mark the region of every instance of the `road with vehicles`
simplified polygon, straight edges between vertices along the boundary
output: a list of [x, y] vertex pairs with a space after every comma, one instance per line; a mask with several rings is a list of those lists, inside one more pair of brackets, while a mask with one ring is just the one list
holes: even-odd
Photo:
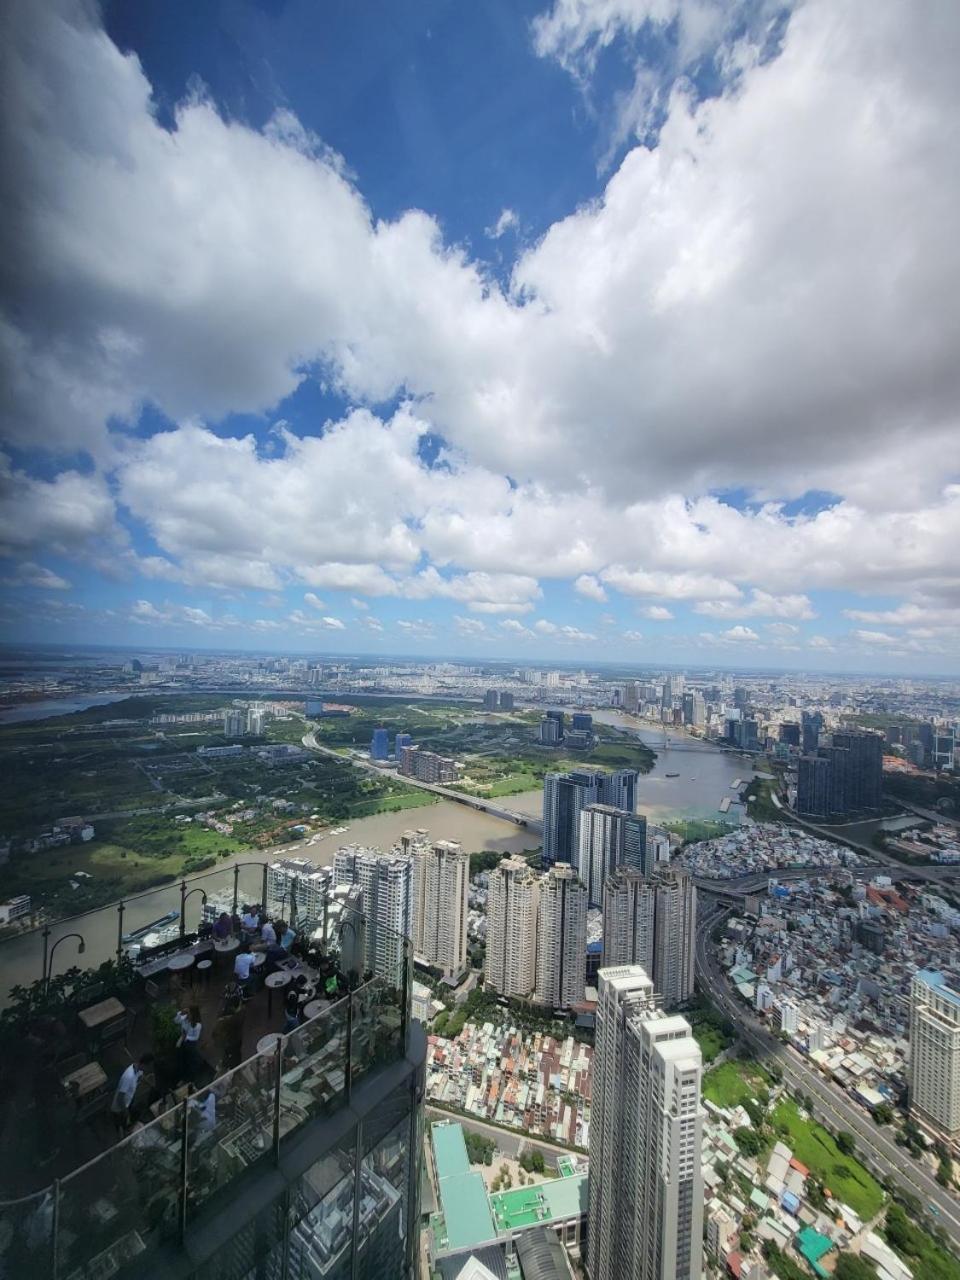
[[396, 778], [404, 783], [509, 822], [529, 830], [536, 836], [542, 835], [542, 821], [527, 815], [517, 813], [499, 804], [495, 800], [472, 796], [442, 785], [429, 783], [413, 778], [386, 771], [376, 764], [353, 755], [344, 755], [317, 742], [315, 730], [302, 735], [302, 744], [307, 749], [350, 764], [380, 778]]
[[[810, 866], [768, 870], [733, 878], [692, 877], [699, 892], [722, 898], [737, 898], [750, 894], [766, 892], [770, 879], [783, 883], [800, 880], [828, 878], [844, 868], [824, 866]], [[887, 875], [893, 881], [950, 882], [958, 877], [958, 868], [954, 866], [906, 866], [902, 864], [873, 862], [848, 868], [856, 879], [869, 879], [876, 875]]]
[[876, 1125], [867, 1112], [805, 1060], [796, 1050], [781, 1043], [735, 994], [721, 968], [711, 936], [714, 930], [733, 908], [705, 903], [697, 925], [696, 972], [699, 988], [735, 1026], [744, 1044], [763, 1062], [774, 1061], [781, 1068], [785, 1082], [796, 1093], [802, 1093], [812, 1100], [814, 1115], [831, 1130], [851, 1132], [857, 1141], [857, 1155], [881, 1180], [897, 1185], [906, 1193], [919, 1198], [956, 1245], [960, 1245], [960, 1201], [943, 1189], [921, 1164], [914, 1161], [905, 1148], [897, 1146], [887, 1128]]

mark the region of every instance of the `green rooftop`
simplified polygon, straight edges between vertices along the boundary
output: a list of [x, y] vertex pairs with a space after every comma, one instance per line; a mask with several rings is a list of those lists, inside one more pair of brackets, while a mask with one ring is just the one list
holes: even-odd
[[835, 1247], [831, 1240], [807, 1225], [799, 1232], [796, 1241], [796, 1246], [801, 1255], [809, 1264], [818, 1276], [825, 1277], [830, 1274], [820, 1263], [820, 1259]]
[[437, 1122], [430, 1127], [443, 1221], [434, 1220], [433, 1228], [438, 1247], [442, 1251], [469, 1248], [494, 1240], [497, 1236], [482, 1175], [471, 1171], [462, 1129], [458, 1123]]
[[587, 1174], [573, 1174], [534, 1185], [496, 1193], [490, 1199], [497, 1230], [503, 1234], [536, 1224], [571, 1218], [587, 1211]]

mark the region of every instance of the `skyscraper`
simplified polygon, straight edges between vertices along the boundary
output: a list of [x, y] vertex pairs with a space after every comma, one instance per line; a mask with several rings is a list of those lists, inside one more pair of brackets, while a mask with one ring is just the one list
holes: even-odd
[[696, 891], [688, 872], [667, 863], [653, 866], [649, 878], [623, 866], [606, 880], [603, 893], [603, 965], [640, 964], [651, 979], [658, 996], [666, 1008], [672, 1008], [690, 1001], [694, 991]]
[[631, 812], [635, 811], [637, 773], [633, 769], [608, 772], [597, 770], [575, 770], [568, 773], [547, 773], [544, 780], [543, 819], [543, 861], [546, 866], [561, 860], [577, 866], [579, 859], [580, 815], [585, 806], [600, 803]]
[[242, 709], [231, 709], [224, 713], [223, 720], [223, 735], [228, 738], [243, 737], [247, 732], [247, 715]]
[[487, 690], [484, 695], [483, 704], [485, 710], [490, 711], [496, 711], [499, 707], [500, 701], [500, 697], [497, 690]]
[[590, 906], [602, 906], [604, 881], [617, 867], [628, 866], [648, 874], [646, 843], [646, 817], [607, 805], [595, 804], [586, 806], [580, 813], [577, 865], [580, 876], [587, 888]]
[[373, 732], [370, 747], [370, 758], [374, 760], [386, 760], [389, 755], [389, 736], [386, 727], [376, 727]]
[[801, 715], [801, 747], [804, 754], [814, 753], [819, 743], [819, 735], [823, 728], [824, 723], [822, 713], [803, 711]]
[[960, 1133], [960, 992], [937, 970], [921, 970], [915, 974], [911, 987], [909, 1038], [910, 1046], [908, 1088], [911, 1115], [941, 1136], [952, 1139]]
[[534, 991], [536, 979], [536, 958], [539, 893], [539, 879], [521, 857], [506, 857], [490, 872], [488, 886], [485, 980], [492, 989], [504, 996], [528, 996]]
[[413, 863], [411, 858], [403, 855], [388, 854], [378, 849], [349, 846], [337, 850], [334, 860], [334, 879], [336, 884], [359, 884], [363, 892], [363, 910], [366, 917], [365, 968], [397, 986], [405, 962], [405, 948], [401, 940], [412, 937], [412, 919], [411, 912]]
[[820, 743], [815, 752], [801, 757], [798, 768], [797, 812], [804, 816], [827, 818], [841, 818], [851, 814], [877, 810], [881, 807], [883, 739], [881, 735], [867, 731], [843, 731], [834, 731], [825, 739], [821, 733]]
[[599, 978], [590, 1139], [590, 1179], [588, 1263], [590, 1280], [699, 1280], [702, 1263], [703, 1184], [701, 1174], [702, 1112], [700, 1101], [702, 1058], [688, 1024], [682, 1017], [665, 1015], [658, 1006], [651, 981], [640, 966], [602, 967]]
[[467, 967], [467, 931], [469, 868], [469, 856], [458, 843], [442, 840], [419, 846], [414, 854], [414, 901], [413, 920], [415, 952], [430, 966], [440, 969], [444, 977], [458, 977]]
[[683, 1004], [692, 998], [694, 991], [697, 892], [689, 873], [678, 866], [663, 863], [655, 872], [655, 941], [653, 976], [654, 987], [668, 1009]]
[[501, 691], [499, 696], [500, 710], [505, 711], [513, 711], [515, 704], [514, 693], [507, 691]]
[[653, 881], [638, 871], [620, 867], [606, 881], [603, 894], [603, 967], [615, 967], [625, 965], [640, 965], [649, 976], [654, 970], [655, 915], [656, 897]]
[[575, 869], [567, 863], [555, 863], [541, 879], [537, 934], [535, 1000], [553, 1009], [565, 1009], [583, 1000], [585, 987], [587, 892]]

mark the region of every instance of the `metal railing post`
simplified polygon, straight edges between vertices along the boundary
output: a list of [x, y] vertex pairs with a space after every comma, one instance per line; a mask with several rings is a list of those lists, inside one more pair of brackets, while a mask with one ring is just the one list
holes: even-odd
[[280, 1123], [281, 1101], [282, 1061], [282, 1038], [278, 1037], [275, 1048], [275, 1070], [273, 1115], [274, 1137], [274, 1153], [275, 1163], [279, 1164], [280, 1152]]
[[240, 869], [239, 864], [235, 864], [233, 870], [233, 893], [232, 916], [235, 917], [237, 913], [239, 898], [238, 894]]
[[264, 861], [262, 869], [262, 879], [261, 906], [262, 912], [266, 912], [267, 907], [268, 885], [268, 864]]
[[352, 1089], [352, 1047], [354, 993], [350, 992], [347, 999], [346, 1039], [345, 1088], [345, 1098], [346, 1106], [350, 1104]]
[[183, 1101], [180, 1105], [182, 1109], [181, 1124], [181, 1178], [179, 1212], [179, 1236], [181, 1245], [184, 1241], [187, 1227], [188, 1177], [188, 1128], [189, 1110], [187, 1101]]
[[401, 1011], [401, 1032], [404, 1050], [406, 1046], [408, 1024], [408, 1014], [410, 995], [410, 975], [413, 963], [412, 942], [408, 939], [404, 939], [404, 958], [401, 994], [402, 998]]
[[179, 928], [180, 938], [183, 939], [185, 935], [185, 904], [187, 888], [185, 879], [182, 879], [180, 889], [180, 923]]
[[116, 954], [118, 963], [120, 962], [123, 956], [123, 929], [124, 903], [121, 899], [118, 903], [118, 921], [117, 944]]

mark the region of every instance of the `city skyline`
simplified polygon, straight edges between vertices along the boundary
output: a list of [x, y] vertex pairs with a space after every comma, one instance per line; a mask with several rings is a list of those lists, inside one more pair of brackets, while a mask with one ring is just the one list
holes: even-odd
[[442, 5], [376, 9], [363, 26], [347, 6], [265, 12], [251, 3], [186, 18], [164, 4], [57, 4], [10, 4], [4, 12], [10, 202], [2, 343], [10, 375], [0, 471], [1, 622], [8, 638], [207, 646], [220, 640], [287, 648], [334, 642], [345, 651], [560, 660], [586, 653], [625, 662], [943, 675], [960, 672], [960, 586], [953, 549], [960, 538], [953, 293], [960, 268], [953, 234], [956, 15], [923, 19], [890, 2], [867, 27], [856, 3], [785, 5], [774, 22], [761, 6], [733, 5], [701, 25], [687, 6], [496, 4], [454, 21]]

